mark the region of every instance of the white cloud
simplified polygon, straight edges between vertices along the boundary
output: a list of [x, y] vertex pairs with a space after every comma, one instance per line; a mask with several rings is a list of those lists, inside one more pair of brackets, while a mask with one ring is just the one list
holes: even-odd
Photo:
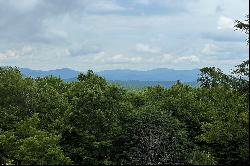
[[185, 56], [179, 56], [171, 54], [164, 54], [159, 58], [158, 58], [157, 62], [159, 63], [163, 62], [164, 63], [180, 63], [182, 62], [187, 63], [185, 62], [189, 63], [192, 62], [190, 63], [195, 63], [200, 61], [199, 57], [195, 55]]
[[19, 57], [19, 54], [14, 50], [8, 50], [2, 53], [0, 53], [0, 60], [3, 60], [11, 58], [15, 58]]
[[31, 53], [34, 49], [30, 46], [26, 46], [21, 49], [22, 54], [27, 54]]
[[211, 43], [207, 43], [209, 44], [205, 44], [203, 48], [199, 51], [200, 57], [201, 55], [204, 60], [204, 58], [206, 59], [205, 61], [209, 59], [210, 60], [230, 60], [235, 61], [236, 59], [240, 59], [244, 58], [247, 54], [248, 48], [240, 43], [227, 43], [226, 45], [222, 43], [215, 43], [217, 44]]
[[67, 48], [65, 49], [64, 50], [64, 55], [66, 56], [70, 56], [71, 54], [69, 49]]
[[157, 54], [155, 53], [160, 53], [161, 51], [161, 49], [153, 47], [150, 46], [145, 44], [139, 43], [137, 44], [136, 45], [136, 51], [141, 52], [150, 53]]
[[220, 16], [218, 20], [218, 27], [216, 27], [220, 30], [227, 29], [233, 29], [234, 25], [234, 20], [231, 18], [223, 16]]
[[216, 44], [209, 43], [207, 45], [206, 43], [204, 47], [201, 51], [201, 53], [204, 54], [213, 54], [215, 52], [219, 49], [218, 46], [214, 45]]
[[[123, 53], [110, 53], [102, 51], [94, 55], [80, 56], [74, 58], [76, 63], [74, 64], [85, 64], [89, 66], [95, 66], [95, 68], [100, 68], [105, 69], [105, 67], [114, 68], [137, 68], [146, 69], [150, 67], [151, 68], [155, 68], [155, 66], [160, 67], [173, 67], [180, 64], [185, 65], [191, 65], [196, 64], [200, 61], [199, 56], [193, 55], [188, 56], [183, 56], [177, 55], [170, 53], [164, 53], [153, 55], [155, 56], [149, 55], [134, 55]], [[67, 52], [67, 48], [65, 51]]]
[[29, 54], [32, 53], [33, 49], [33, 48], [29, 46], [26, 46], [18, 50], [17, 49], [13, 49], [7, 50], [3, 52], [0, 52], [0, 60], [16, 59], [18, 58]]
[[149, 5], [153, 2], [152, 1], [148, 0], [137, 0], [136, 3], [139, 4], [145, 5]]
[[173, 60], [175, 57], [173, 55], [169, 54], [164, 54], [162, 55], [162, 59], [165, 63], [165, 61], [173, 61]]
[[141, 61], [142, 59], [141, 57], [137, 56], [132, 56], [121, 54], [113, 54], [115, 55], [104, 53], [106, 52], [101, 52], [99, 53], [94, 56], [88, 58], [88, 61], [91, 61], [97, 63], [108, 64], [112, 64], [129, 63], [137, 63]]
[[195, 62], [193, 63], [197, 62], [201, 62], [200, 61], [199, 57], [195, 55], [190, 55], [192, 56], [183, 56], [179, 57], [175, 60], [173, 61], [176, 63], [178, 63], [182, 61], [185, 62]]
[[9, 0], [9, 4], [13, 7], [19, 11], [23, 11], [24, 12], [29, 11], [33, 9], [37, 6], [43, 1], [41, 0]]
[[116, 12], [128, 10], [124, 7], [120, 6], [117, 4], [111, 1], [96, 1], [98, 2], [91, 3], [86, 7], [86, 11], [91, 12]]
[[204, 48], [201, 50], [201, 54], [206, 55], [215, 56], [219, 57], [217, 56], [226, 56], [228, 54], [235, 54], [235, 52], [240, 51], [242, 51], [242, 49], [237, 48], [237, 46], [236, 45], [232, 47], [233, 46], [227, 45], [222, 45], [216, 44], [218, 45], [211, 43], [207, 43], [209, 44], [205, 44]]
[[[113, 67], [118, 68], [146, 68], [168, 67], [173, 65], [173, 68], [184, 67], [195, 67], [203, 63], [205, 67], [208, 58], [214, 61], [213, 62], [231, 58], [234, 62], [235, 57], [242, 59], [244, 53], [240, 46], [233, 46], [237, 44], [244, 46], [240, 41], [245, 39], [233, 36], [233, 19], [244, 20], [244, 14], [247, 10], [249, 1], [247, 0], [243, 3], [233, 0], [211, 1], [189, 0], [197, 3], [186, 2], [187, 0], [115, 0], [76, 0], [72, 1], [66, 0], [0, 0], [0, 37], [0, 61], [5, 65], [31, 66], [39, 69], [39, 67], [46, 69], [65, 66], [78, 69], [99, 68], [108, 69]], [[39, 50], [32, 53], [33, 57], [27, 56], [23, 57], [22, 50], [23, 44], [33, 46]], [[215, 14], [215, 9], [218, 5], [223, 6], [223, 11]], [[203, 38], [200, 37], [203, 32], [209, 32], [209, 34]], [[216, 44], [202, 45], [210, 41]], [[225, 67], [230, 63], [224, 63]], [[197, 63], [200, 57], [201, 62]], [[26, 48], [27, 53], [30, 48]], [[140, 15], [143, 11], [144, 16]], [[192, 4], [192, 8], [188, 5]], [[221, 9], [217, 8], [217, 12]]]

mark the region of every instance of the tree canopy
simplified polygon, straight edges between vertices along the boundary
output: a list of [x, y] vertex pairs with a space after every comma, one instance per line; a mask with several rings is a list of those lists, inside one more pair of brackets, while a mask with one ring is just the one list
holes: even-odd
[[143, 90], [129, 90], [109, 83], [103, 78], [96, 75], [91, 71], [79, 74], [78, 81], [67, 83], [53, 76], [41, 78], [24, 78], [17, 68], [1, 67], [0, 72], [0, 160], [1, 164], [37, 164], [41, 165], [52, 164], [78, 164], [82, 165], [95, 164], [111, 165], [116, 164], [133, 164], [137, 165], [150, 164], [242, 164], [249, 163], [249, 134], [248, 130], [249, 124], [248, 114], [249, 116], [248, 91], [242, 89], [249, 81], [244, 79], [244, 86], [235, 86], [240, 83], [240, 79], [231, 77], [224, 74], [218, 69], [212, 68], [201, 69], [200, 87], [192, 87], [179, 82], [170, 88], [166, 88], [159, 86], [149, 87]]

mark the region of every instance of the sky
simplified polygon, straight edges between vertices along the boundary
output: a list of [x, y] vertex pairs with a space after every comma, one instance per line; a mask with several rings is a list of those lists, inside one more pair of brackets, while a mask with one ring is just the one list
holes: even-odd
[[111, 69], [121, 69], [148, 70], [156, 68], [187, 69], [201, 68], [208, 66], [212, 66], [220, 68], [225, 71], [228, 71], [238, 64], [247, 59], [249, 54], [245, 34], [234, 30], [234, 20], [244, 20], [249, 11], [249, 0], [0, 0], [0, 66], [13, 66], [44, 70], [64, 68], [69, 68], [80, 71], [85, 71], [89, 69], [96, 71]]

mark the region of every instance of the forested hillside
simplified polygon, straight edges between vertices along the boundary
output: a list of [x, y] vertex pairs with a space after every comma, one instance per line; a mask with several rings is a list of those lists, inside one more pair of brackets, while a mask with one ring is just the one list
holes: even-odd
[[[115, 81], [108, 81], [108, 82], [119, 85], [125, 88], [134, 89], [142, 89], [146, 88], [150, 86], [162, 86], [166, 88], [168, 88], [174, 85], [177, 81], [135, 81], [137, 80], [131, 81], [133, 80], [129, 81], [113, 80]], [[192, 82], [183, 82], [184, 85], [198, 86], [200, 85], [196, 82], [198, 81], [194, 81]]]
[[205, 68], [201, 70], [200, 80], [201, 86], [196, 88], [178, 83], [168, 89], [158, 86], [150, 87], [140, 91], [132, 91], [109, 83], [101, 77], [96, 75], [91, 71], [79, 75], [77, 81], [67, 83], [57, 77], [31, 78], [24, 78], [18, 69], [9, 67], [0, 68], [0, 163], [5, 164], [137, 164], [249, 164], [249, 118], [248, 81], [235, 77], [225, 75], [215, 68]]

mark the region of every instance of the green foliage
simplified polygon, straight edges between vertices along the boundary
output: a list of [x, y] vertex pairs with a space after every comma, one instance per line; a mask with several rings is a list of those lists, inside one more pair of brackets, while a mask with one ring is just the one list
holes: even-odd
[[[63, 140], [62, 145], [67, 151], [69, 156], [74, 159], [75, 162], [83, 164], [96, 164], [113, 163], [110, 156], [110, 152], [112, 149], [112, 142], [115, 138], [115, 137], [121, 133], [121, 128], [119, 124], [119, 116], [122, 116], [126, 108], [123, 100], [125, 91], [115, 86], [109, 85], [107, 83], [103, 78], [96, 76], [93, 72], [89, 71], [86, 75], [81, 73], [78, 78], [80, 82], [74, 82], [70, 84], [69, 89], [67, 96], [71, 105], [73, 106], [72, 110], [67, 118], [67, 122], [70, 126], [70, 130], [64, 133], [65, 137], [64, 142]], [[72, 137], [74, 140], [74, 144], [72, 144]]]
[[187, 135], [185, 130], [180, 122], [176, 119], [168, 115], [163, 112], [158, 111], [154, 106], [148, 106], [137, 112], [131, 117], [130, 122], [126, 124], [126, 133], [125, 141], [123, 149], [124, 149], [122, 161], [123, 164], [150, 165], [175, 164], [184, 164], [185, 160], [187, 139]]
[[232, 74], [236, 74], [239, 76], [245, 75], [244, 76], [248, 77], [244, 79], [240, 77], [236, 77], [232, 75], [227, 75], [223, 73], [220, 69], [212, 67], [206, 67], [201, 69], [201, 73], [199, 79], [197, 80], [201, 83], [201, 87], [211, 88], [212, 87], [223, 86], [223, 87], [231, 89], [238, 92], [247, 94], [249, 90], [249, 75], [246, 74], [248, 74], [247, 71], [249, 67], [249, 61], [245, 61], [247, 62], [243, 62], [241, 65], [235, 66], [237, 67]]
[[209, 95], [204, 99], [209, 109], [208, 112], [207, 120], [202, 123], [201, 129], [202, 133], [195, 138], [202, 143], [206, 144], [207, 148], [216, 158], [219, 163], [230, 164], [236, 164], [240, 162], [244, 162], [250, 160], [247, 158], [242, 158], [240, 153], [240, 149], [244, 148], [246, 150], [248, 147], [248, 122], [248, 113], [249, 107], [246, 101], [245, 95], [231, 91], [223, 87], [215, 87], [209, 90], [205, 90], [209, 92]]
[[[205, 102], [210, 109], [207, 112], [209, 113], [207, 117], [208, 119], [202, 123], [201, 129], [202, 133], [196, 137], [197, 140], [206, 145], [206, 149], [211, 152], [219, 163], [228, 164], [249, 164], [249, 117], [249, 70], [249, 61], [246, 61], [241, 64], [237, 66], [236, 70], [232, 73], [238, 75], [237, 77], [231, 75], [229, 76], [221, 72], [221, 70], [213, 68], [205, 68], [201, 69], [201, 75], [200, 79], [202, 88], [205, 101]], [[240, 78], [245, 75], [244, 79]], [[207, 90], [208, 93], [203, 92]]]
[[234, 22], [236, 23], [235, 26], [236, 30], [240, 30], [244, 32], [248, 35], [247, 38], [247, 42], [249, 45], [249, 15], [250, 14], [246, 15], [246, 19], [245, 22], [244, 22], [237, 20]]
[[[175, 81], [142, 81], [132, 80], [124, 81], [119, 80], [115, 81], [109, 81], [109, 82], [114, 84], [119, 85], [130, 90], [132, 89], [137, 90], [141, 90], [146, 88], [150, 86], [152, 87], [154, 86], [161, 85], [159, 86], [164, 86], [165, 88], [169, 88], [175, 84], [177, 82]], [[191, 82], [184, 82], [183, 84], [195, 86], [199, 86], [197, 82], [195, 81]]]
[[27, 119], [27, 120], [19, 122], [19, 125], [15, 131], [1, 131], [0, 133], [1, 157], [1, 162], [4, 163], [11, 161], [12, 164], [33, 165], [37, 165], [37, 164], [41, 165], [54, 164], [58, 165], [61, 164], [70, 164], [71, 162], [70, 158], [64, 156], [64, 154], [59, 145], [58, 147], [60, 136], [55, 135], [42, 130], [39, 130], [38, 127], [40, 123], [40, 119], [38, 118], [38, 114], [34, 114], [33, 117]]
[[[130, 90], [109, 83], [104, 79], [96, 75], [91, 71], [79, 75], [77, 81], [67, 83], [57, 77], [31, 78], [24, 78], [17, 68], [4, 67], [0, 69], [0, 164], [47, 165], [63, 164], [96, 165], [113, 165], [130, 164], [134, 165], [151, 164], [155, 165], [164, 164], [181, 164], [204, 165], [227, 164], [249, 164], [249, 122], [248, 79], [244, 79], [234, 76], [228, 76], [218, 69], [214, 68], [205, 68], [201, 70], [200, 87], [194, 87], [178, 82], [168, 89], [161, 86], [148, 87], [142, 90]], [[247, 76], [246, 65], [242, 64], [237, 68], [236, 73], [242, 76]]]
[[215, 165], [218, 163], [215, 160], [215, 159], [210, 153], [206, 151], [202, 151], [197, 148], [192, 151], [188, 157], [188, 163], [192, 165]]
[[249, 60], [245, 60], [247, 61], [243, 61], [240, 65], [235, 66], [237, 67], [234, 71], [233, 73], [238, 75], [239, 76], [244, 76], [249, 77]]

